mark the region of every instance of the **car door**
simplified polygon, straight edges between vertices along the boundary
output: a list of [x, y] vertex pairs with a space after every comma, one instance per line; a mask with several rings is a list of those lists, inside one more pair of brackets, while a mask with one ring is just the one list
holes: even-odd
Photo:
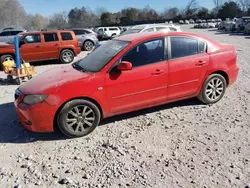
[[193, 95], [196, 93], [206, 73], [208, 67], [209, 61], [209, 56], [206, 52], [206, 43], [198, 40], [194, 38], [184, 37], [169, 37], [169, 46], [171, 46], [169, 52], [169, 57], [168, 66], [169, 70], [168, 79], [168, 83], [167, 100], [171, 100]]
[[117, 71], [115, 66], [106, 76], [106, 85], [107, 101], [109, 101], [110, 109], [111, 113], [115, 113], [114, 114], [122, 112], [130, 111], [134, 109], [139, 109], [148, 105], [160, 103], [166, 101], [167, 78], [168, 70], [165, 58], [165, 41], [164, 37], [159, 39], [156, 39], [142, 43], [136, 46], [122, 57], [119, 61], [126, 61], [131, 62], [133, 66], [132, 70], [126, 71]]
[[60, 46], [57, 32], [53, 32], [49, 33], [45, 33], [41, 34], [43, 35], [43, 40], [44, 42], [42, 46], [43, 50], [43, 55], [44, 59], [57, 59], [58, 57], [59, 52], [60, 48]]
[[22, 45], [20, 47], [20, 52], [21, 58], [22, 58], [26, 61], [37, 61], [45, 58], [42, 56], [44, 55], [41, 41], [41, 37], [40, 33], [35, 33], [37, 34], [28, 34], [24, 35], [24, 36], [21, 40]]

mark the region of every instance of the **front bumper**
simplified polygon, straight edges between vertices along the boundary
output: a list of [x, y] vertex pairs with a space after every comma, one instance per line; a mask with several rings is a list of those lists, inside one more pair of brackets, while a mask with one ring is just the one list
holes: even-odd
[[27, 105], [21, 102], [24, 96], [19, 92], [19, 94], [15, 94], [16, 99], [14, 103], [16, 112], [22, 125], [27, 129], [34, 132], [53, 132], [54, 130], [54, 125], [53, 127], [54, 122], [54, 118], [56, 113], [56, 106], [51, 105], [49, 104], [45, 101], [41, 103], [33, 105]]

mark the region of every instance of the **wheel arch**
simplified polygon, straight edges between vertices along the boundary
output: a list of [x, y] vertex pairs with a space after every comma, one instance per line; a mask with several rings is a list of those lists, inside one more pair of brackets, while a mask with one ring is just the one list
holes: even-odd
[[93, 43], [94, 46], [95, 44], [95, 42], [94, 41], [90, 39], [85, 39], [87, 40], [83, 41], [83, 47], [85, 43], [88, 42], [88, 41]]
[[73, 52], [75, 57], [76, 55], [75, 51], [71, 48], [64, 48], [60, 50], [60, 56], [61, 54], [64, 50], [69, 50]]
[[101, 106], [95, 99], [88, 97], [74, 97], [76, 98], [72, 98], [66, 101], [62, 104], [61, 105], [57, 110], [54, 116], [53, 125], [53, 129], [56, 130], [58, 129], [57, 118], [58, 114], [65, 104], [71, 101], [79, 99], [87, 100], [93, 103], [97, 106], [100, 111], [101, 117], [100, 119], [102, 119], [104, 115], [103, 112], [103, 110]]
[[227, 86], [228, 88], [229, 82], [229, 78], [228, 74], [224, 71], [220, 70], [216, 71], [215, 71], [209, 74], [208, 76], [212, 75], [213, 74], [219, 74], [223, 76], [226, 80]]

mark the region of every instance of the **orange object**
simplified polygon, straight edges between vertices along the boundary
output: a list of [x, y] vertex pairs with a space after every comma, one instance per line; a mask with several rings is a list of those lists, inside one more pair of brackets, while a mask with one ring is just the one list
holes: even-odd
[[28, 77], [32, 76], [35, 72], [34, 66], [31, 66], [30, 63], [26, 62], [21, 63], [21, 68], [19, 70], [19, 75], [17, 69], [16, 70], [16, 65], [14, 61], [5, 61], [7, 62], [3, 62], [3, 69], [6, 74], [17, 77]]

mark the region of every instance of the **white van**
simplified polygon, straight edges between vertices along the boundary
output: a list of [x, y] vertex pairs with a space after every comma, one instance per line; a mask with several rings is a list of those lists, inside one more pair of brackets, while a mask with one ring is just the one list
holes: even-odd
[[120, 31], [119, 27], [99, 27], [95, 29], [95, 31], [97, 34], [99, 30], [99, 32], [101, 31], [105, 32], [107, 35], [108, 36], [112, 38], [116, 36], [119, 36], [121, 33], [121, 29]]

